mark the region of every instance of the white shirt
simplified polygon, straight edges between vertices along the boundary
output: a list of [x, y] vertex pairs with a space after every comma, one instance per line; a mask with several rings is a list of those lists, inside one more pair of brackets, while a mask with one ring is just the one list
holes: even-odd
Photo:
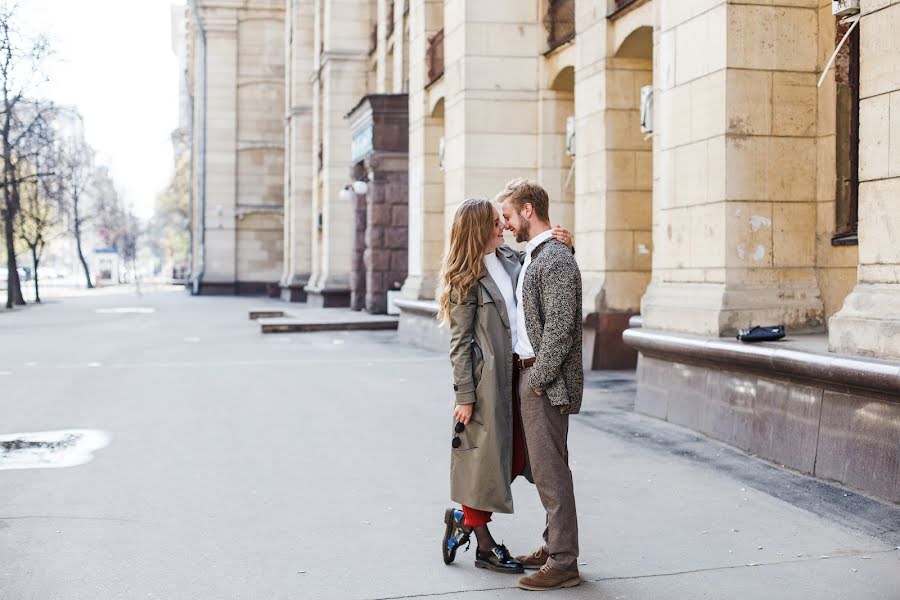
[[484, 263], [490, 276], [499, 289], [502, 295], [511, 329], [511, 341], [514, 346], [517, 335], [517, 322], [515, 296], [510, 275], [503, 266], [496, 254], [493, 253], [483, 256]]
[[552, 237], [552, 230], [548, 230], [536, 236], [528, 242], [525, 251], [525, 258], [518, 279], [516, 290], [516, 306], [517, 334], [514, 345], [514, 352], [518, 355], [520, 359], [526, 359], [534, 357], [535, 353], [528, 336], [525, 321], [525, 316], [522, 295], [522, 289], [528, 267], [531, 261], [531, 254], [535, 248]]

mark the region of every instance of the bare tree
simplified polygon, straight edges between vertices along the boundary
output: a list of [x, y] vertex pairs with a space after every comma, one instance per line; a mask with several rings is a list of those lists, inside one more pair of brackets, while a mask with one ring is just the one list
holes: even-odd
[[32, 260], [35, 301], [40, 303], [39, 274], [40, 261], [44, 250], [51, 239], [58, 231], [62, 223], [63, 210], [62, 199], [63, 180], [57, 170], [58, 148], [53, 142], [53, 131], [48, 122], [42, 126], [34, 128], [33, 134], [23, 146], [29, 150], [29, 160], [19, 162], [16, 166], [18, 171], [20, 202], [17, 214], [17, 233], [21, 241], [29, 248]]
[[95, 213], [89, 209], [90, 190], [95, 172], [94, 167], [94, 151], [84, 140], [80, 132], [60, 145], [59, 171], [63, 178], [64, 203], [67, 208], [70, 232], [75, 238], [78, 257], [83, 269], [87, 288], [93, 288], [89, 266], [84, 254], [83, 240], [88, 222], [94, 217]]
[[0, 212], [3, 222], [7, 254], [8, 285], [6, 306], [11, 309], [14, 304], [24, 304], [17, 268], [15, 247], [17, 214], [20, 206], [20, 182], [17, 163], [28, 158], [22, 155], [22, 143], [32, 135], [35, 126], [47, 117], [43, 107], [29, 100], [30, 93], [47, 79], [41, 74], [40, 66], [49, 53], [49, 45], [45, 37], [29, 38], [18, 31], [18, 3], [11, 0], [0, 0], [0, 149], [3, 171], [0, 183], [3, 193], [3, 201]]

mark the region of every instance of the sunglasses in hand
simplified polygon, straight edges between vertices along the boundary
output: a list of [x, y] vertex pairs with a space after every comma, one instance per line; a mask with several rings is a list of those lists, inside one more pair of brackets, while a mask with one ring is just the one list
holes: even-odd
[[465, 430], [465, 426], [466, 425], [459, 421], [456, 424], [454, 429], [456, 434], [452, 439], [451, 445], [455, 449], [460, 447], [462, 442], [459, 436], [460, 432], [461, 433]]

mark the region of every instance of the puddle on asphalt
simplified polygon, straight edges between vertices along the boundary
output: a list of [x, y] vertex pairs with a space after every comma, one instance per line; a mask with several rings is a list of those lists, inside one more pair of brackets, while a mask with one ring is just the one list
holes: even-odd
[[151, 307], [115, 307], [113, 308], [101, 308], [95, 309], [95, 312], [99, 314], [150, 314], [155, 312], [155, 309]]
[[109, 434], [98, 430], [64, 430], [54, 431], [8, 434], [0, 435], [0, 470], [40, 468], [56, 468], [76, 466], [90, 462], [93, 458], [93, 453], [107, 446], [110, 440]]

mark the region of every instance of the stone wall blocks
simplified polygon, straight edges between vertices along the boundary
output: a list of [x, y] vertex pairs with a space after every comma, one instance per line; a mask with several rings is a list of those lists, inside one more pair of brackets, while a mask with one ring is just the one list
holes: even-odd
[[659, 21], [658, 25], [660, 30], [664, 33], [689, 20], [697, 18], [712, 9], [725, 3], [725, 0], [682, 0], [665, 6], [658, 14]]
[[817, 51], [818, 17], [815, 9], [772, 6], [729, 4], [728, 9], [727, 63], [729, 67], [813, 72], [817, 70]]
[[[730, 26], [726, 30], [726, 4], [718, 4], [710, 10], [678, 26], [675, 30], [675, 84], [679, 85], [724, 68], [726, 64], [726, 37], [730, 41], [732, 33]], [[729, 12], [734, 9], [728, 7]]]
[[[900, 89], [900, 69], [897, 69], [896, 61], [883, 59], [886, 57], [900, 56], [900, 36], [896, 34], [900, 18], [900, 5], [893, 3], [890, 7], [869, 16], [864, 16], [859, 26], [861, 32], [866, 32], [860, 35], [860, 58], [862, 65], [866, 65], [860, 72], [860, 92], [862, 97], [866, 98]], [[878, 2], [867, 1], [862, 3], [864, 13]]]
[[708, 268], [725, 266], [721, 250], [726, 246], [727, 235], [726, 218], [725, 214], [726, 206], [720, 203], [693, 206], [689, 208], [690, 222], [690, 232], [689, 239], [691, 258], [690, 266], [696, 268]]
[[842, 481], [854, 487], [865, 489], [896, 502], [900, 501], [897, 485], [897, 479], [900, 468], [900, 420], [894, 404], [863, 397], [827, 390], [825, 394], [822, 411], [815, 476]]
[[725, 133], [726, 129], [726, 105], [730, 108], [731, 104], [722, 101], [726, 96], [726, 70], [720, 70], [690, 82], [690, 137], [694, 140], [704, 139]]
[[859, 190], [859, 234], [860, 238], [859, 255], [861, 265], [900, 265], [900, 177], [875, 181], [861, 182]]
[[888, 140], [889, 153], [888, 166], [888, 173], [890, 177], [896, 177], [900, 176], [900, 91], [895, 91], [889, 95], [889, 110], [890, 118]]
[[673, 150], [674, 160], [675, 192], [676, 193], [675, 204], [681, 206], [701, 204], [708, 202], [708, 180], [709, 176], [707, 159], [708, 151], [706, 140], [676, 148]]
[[773, 262], [774, 267], [810, 267], [816, 265], [816, 233], [812, 225], [816, 221], [817, 203], [779, 203], [772, 206], [773, 236], [772, 246]]
[[399, 249], [406, 250], [408, 243], [408, 231], [406, 227], [391, 227], [384, 232], [383, 244], [385, 248], [394, 249]]
[[816, 138], [770, 137], [769, 155], [767, 162], [767, 198], [783, 201], [808, 202], [816, 198]]
[[773, 221], [772, 204], [764, 202], [728, 202], [724, 207], [726, 237], [723, 241], [727, 243], [726, 265], [732, 267], [772, 267]]

